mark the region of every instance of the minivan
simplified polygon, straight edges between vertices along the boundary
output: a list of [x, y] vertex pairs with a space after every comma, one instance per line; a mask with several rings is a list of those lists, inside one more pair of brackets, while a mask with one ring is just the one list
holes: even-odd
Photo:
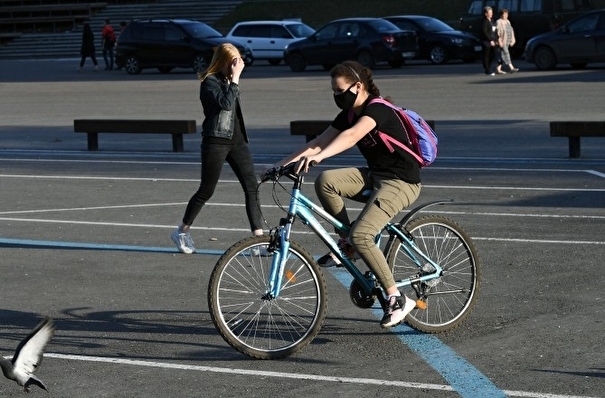
[[528, 40], [534, 36], [556, 29], [562, 24], [594, 8], [589, 0], [471, 0], [465, 15], [460, 18], [460, 30], [470, 32], [481, 38], [481, 33], [484, 7], [489, 6], [494, 10], [493, 19], [494, 23], [499, 17], [499, 10], [503, 8], [509, 10], [509, 19], [514, 30], [516, 42], [512, 50], [513, 55], [517, 56], [521, 54]]
[[303, 39], [313, 34], [315, 30], [300, 21], [286, 20], [281, 21], [247, 21], [238, 23], [227, 33], [226, 38], [236, 40], [246, 45], [251, 49], [254, 60], [267, 60], [272, 65], [277, 65], [282, 61], [284, 50], [288, 44], [298, 40]]

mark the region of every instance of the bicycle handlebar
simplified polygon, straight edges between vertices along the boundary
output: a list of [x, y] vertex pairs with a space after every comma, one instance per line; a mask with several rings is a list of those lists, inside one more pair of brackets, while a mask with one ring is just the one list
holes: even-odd
[[[275, 181], [284, 175], [291, 176], [290, 178], [295, 179], [299, 175], [294, 172], [294, 168], [297, 162], [293, 162], [283, 166], [274, 167], [268, 170], [261, 178], [261, 183], [267, 182], [267, 181], [271, 180]], [[309, 167], [314, 167], [319, 163], [316, 161], [312, 161], [309, 163]]]

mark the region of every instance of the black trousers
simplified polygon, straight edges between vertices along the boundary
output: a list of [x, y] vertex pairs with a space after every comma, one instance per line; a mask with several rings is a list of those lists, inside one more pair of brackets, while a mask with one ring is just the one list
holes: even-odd
[[203, 140], [201, 146], [201, 181], [198, 189], [191, 198], [188, 203], [183, 219], [184, 225], [191, 225], [207, 201], [211, 198], [218, 183], [224, 162], [227, 161], [238, 179], [244, 191], [246, 211], [251, 230], [262, 229], [262, 218], [258, 193], [258, 184], [250, 151], [248, 145], [244, 142], [236, 144], [227, 143], [223, 144], [208, 143]]
[[492, 66], [494, 62], [495, 56], [495, 47], [493, 47], [488, 44], [483, 43], [482, 50], [482, 61], [485, 74], [489, 74], [494, 73], [494, 69]]

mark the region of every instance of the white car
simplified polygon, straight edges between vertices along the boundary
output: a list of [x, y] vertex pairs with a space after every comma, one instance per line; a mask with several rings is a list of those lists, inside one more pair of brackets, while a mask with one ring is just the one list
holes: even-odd
[[279, 21], [254, 21], [238, 22], [226, 35], [227, 39], [236, 40], [249, 47], [253, 54], [254, 60], [268, 60], [271, 65], [278, 65], [283, 58], [284, 50], [289, 43], [303, 39], [313, 34], [315, 30], [300, 21], [288, 20], [283, 20]]

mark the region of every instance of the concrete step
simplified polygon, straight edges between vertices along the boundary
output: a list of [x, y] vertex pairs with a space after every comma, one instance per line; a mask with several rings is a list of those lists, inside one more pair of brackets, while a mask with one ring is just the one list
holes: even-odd
[[[109, 5], [104, 9], [95, 14], [89, 21], [94, 34], [97, 45], [97, 56], [101, 56], [101, 32], [105, 19], [109, 19], [114, 28], [118, 33], [120, 21], [129, 21], [133, 19], [159, 18], [186, 19], [197, 20], [211, 25], [236, 7], [242, 1], [228, 0], [223, 1], [219, 0], [210, 1], [196, 0], [168, 0], [145, 4]], [[76, 29], [62, 33], [30, 33], [24, 34], [0, 47], [0, 59], [41, 58], [78, 58], [80, 54], [82, 26], [78, 26]]]

